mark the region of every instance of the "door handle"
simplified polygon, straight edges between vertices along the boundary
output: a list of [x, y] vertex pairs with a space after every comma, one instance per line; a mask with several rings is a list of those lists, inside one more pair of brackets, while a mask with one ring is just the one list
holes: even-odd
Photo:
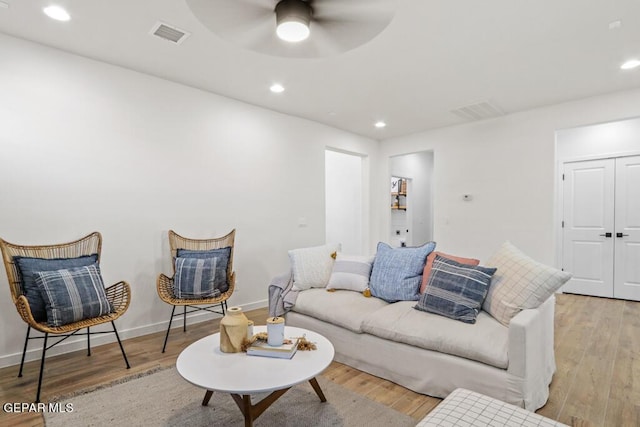
[[[606, 237], [606, 238], [610, 238], [612, 237], [612, 233], [610, 232], [608, 232], [604, 234], [600, 234], [599, 236]], [[620, 237], [622, 236], [617, 236]]]
[[616, 232], [616, 237], [619, 238], [626, 237], [624, 236], [629, 236], [628, 234], [624, 234], [620, 232], [618, 232], [617, 234]]

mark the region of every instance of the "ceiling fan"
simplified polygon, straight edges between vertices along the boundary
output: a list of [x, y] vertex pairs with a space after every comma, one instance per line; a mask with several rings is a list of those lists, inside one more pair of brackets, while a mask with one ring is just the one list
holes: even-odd
[[393, 18], [397, 0], [185, 0], [188, 6], [198, 20], [212, 32], [233, 43], [254, 51], [275, 56], [306, 58], [324, 57], [338, 54], [355, 48], [371, 40], [386, 28]]

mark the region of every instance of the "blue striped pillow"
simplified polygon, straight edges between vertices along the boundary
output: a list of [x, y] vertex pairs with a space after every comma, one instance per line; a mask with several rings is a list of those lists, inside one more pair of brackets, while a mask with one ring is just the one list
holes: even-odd
[[39, 287], [36, 283], [36, 273], [43, 271], [51, 271], [74, 268], [91, 265], [97, 263], [98, 259], [98, 254], [93, 254], [74, 258], [56, 258], [50, 259], [15, 256], [14, 260], [17, 266], [20, 277], [22, 291], [28, 301], [32, 315], [37, 322], [43, 322], [47, 320], [47, 313], [45, 303]]
[[44, 271], [35, 273], [35, 281], [41, 291], [46, 307], [48, 324], [54, 328], [85, 319], [99, 317], [111, 313], [113, 308], [106, 296], [104, 285], [97, 263], [89, 266], [51, 271]]
[[419, 310], [437, 314], [467, 323], [474, 324], [487, 294], [492, 277], [497, 269], [460, 263], [437, 255], [434, 262], [426, 289], [415, 308]]
[[373, 256], [366, 256], [346, 255], [338, 252], [335, 260], [330, 278], [326, 288], [329, 289], [336, 289], [349, 290], [358, 292], [362, 292], [368, 288], [370, 275], [373, 261]]
[[371, 295], [389, 302], [404, 301], [416, 301], [420, 298], [419, 289], [427, 256], [435, 249], [435, 242], [429, 242], [419, 247], [407, 247], [393, 248], [384, 242], [379, 242], [372, 270], [370, 282]]
[[195, 299], [216, 297], [227, 291], [229, 286], [227, 281], [226, 268], [226, 264], [220, 257], [206, 258], [178, 257], [176, 260], [176, 271], [174, 279], [174, 293], [177, 298], [188, 299]]

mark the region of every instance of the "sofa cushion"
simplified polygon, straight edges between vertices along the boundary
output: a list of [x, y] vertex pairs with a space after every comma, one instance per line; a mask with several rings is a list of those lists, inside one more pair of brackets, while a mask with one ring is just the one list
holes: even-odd
[[53, 327], [59, 327], [74, 322], [106, 315], [112, 312], [113, 308], [107, 298], [100, 272], [97, 263], [89, 266], [51, 271], [43, 271], [35, 273], [37, 284], [41, 290], [46, 306], [48, 324]]
[[508, 365], [508, 328], [501, 324], [485, 312], [481, 311], [478, 315], [475, 324], [468, 324], [437, 315], [420, 311], [414, 309], [415, 302], [405, 301], [387, 305], [366, 317], [362, 326], [362, 332], [377, 336], [385, 339], [473, 360], [502, 369], [506, 369]]
[[333, 292], [329, 292], [324, 289], [309, 289], [299, 293], [295, 305], [291, 310], [298, 313], [307, 315], [334, 325], [342, 327], [356, 333], [362, 333], [362, 321], [369, 315], [386, 306], [388, 303], [376, 298], [368, 298], [359, 293], [350, 291], [340, 290]]
[[523, 309], [537, 308], [544, 302], [566, 282], [571, 278], [571, 274], [537, 262], [522, 252], [509, 242], [505, 242], [500, 248], [487, 262], [487, 266], [496, 267], [497, 271], [493, 278], [482, 308], [489, 313], [501, 323], [508, 326], [511, 319]]
[[364, 256], [346, 255], [342, 253], [338, 253], [332, 270], [327, 289], [338, 289], [349, 290], [358, 292], [362, 292], [369, 287], [369, 281], [373, 260], [373, 256]]
[[453, 260], [459, 263], [464, 264], [475, 266], [479, 265], [479, 259], [466, 258], [452, 255], [437, 251], [432, 251], [427, 257], [426, 263], [423, 271], [423, 275], [421, 284], [420, 289], [420, 294], [424, 293], [428, 282], [435, 258], [438, 256]]
[[491, 279], [496, 269], [460, 263], [440, 256], [436, 256], [426, 289], [415, 308], [419, 310], [441, 315], [467, 323], [475, 324], [477, 315], [486, 296]]
[[327, 245], [312, 247], [295, 249], [288, 252], [290, 260], [294, 283], [300, 290], [304, 290], [314, 287], [325, 287], [329, 281], [331, 274], [334, 262], [335, 253], [340, 250], [340, 244], [325, 244]]
[[37, 322], [44, 322], [47, 318], [47, 313], [44, 300], [41, 294], [41, 290], [36, 283], [36, 273], [42, 271], [52, 271], [92, 265], [98, 262], [98, 254], [94, 254], [73, 258], [54, 258], [50, 259], [15, 256], [14, 260], [18, 268], [21, 280], [21, 284], [22, 290], [29, 303], [29, 305], [32, 315]]
[[403, 301], [415, 301], [419, 299], [419, 289], [427, 255], [435, 249], [435, 242], [429, 242], [419, 247], [407, 247], [393, 248], [384, 242], [379, 242], [371, 274], [370, 285], [371, 294], [388, 302]]

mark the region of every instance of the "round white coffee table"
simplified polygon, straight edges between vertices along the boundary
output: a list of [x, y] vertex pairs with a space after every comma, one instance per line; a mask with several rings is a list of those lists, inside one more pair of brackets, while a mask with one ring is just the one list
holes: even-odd
[[[190, 345], [180, 353], [176, 363], [177, 372], [187, 381], [206, 390], [202, 405], [207, 406], [214, 391], [230, 393], [243, 414], [245, 419], [245, 426], [252, 426], [254, 420], [290, 388], [308, 380], [322, 402], [326, 399], [315, 377], [325, 370], [333, 360], [334, 348], [330, 341], [318, 333], [300, 328], [285, 326], [285, 338], [304, 337], [317, 345], [317, 350], [307, 351], [299, 351], [290, 359], [284, 359], [256, 356], [249, 356], [245, 353], [223, 353], [220, 349], [220, 337], [218, 333], [203, 338]], [[251, 394], [271, 392], [268, 396], [255, 404], [251, 403]], [[255, 332], [267, 331], [265, 326], [255, 326]]]

